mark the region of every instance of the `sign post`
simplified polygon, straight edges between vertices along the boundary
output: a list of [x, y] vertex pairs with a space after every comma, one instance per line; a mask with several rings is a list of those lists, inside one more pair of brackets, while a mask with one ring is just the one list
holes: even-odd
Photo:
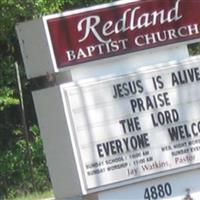
[[[199, 163], [200, 117], [198, 113], [199, 101], [198, 89], [200, 78], [200, 57], [189, 58], [186, 44], [199, 40], [200, 34], [200, 2], [195, 0], [178, 0], [154, 1], [127, 0], [63, 13], [44, 17], [38, 20], [17, 25], [17, 31], [28, 78], [34, 78], [51, 74], [55, 77], [57, 85], [32, 92], [51, 178], [56, 198], [61, 200], [68, 199], [118, 200], [133, 199], [182, 199], [186, 196], [194, 198], [199, 196], [200, 184], [193, 179], [199, 177]], [[193, 16], [185, 10], [193, 10]], [[66, 82], [66, 76], [70, 78]]]

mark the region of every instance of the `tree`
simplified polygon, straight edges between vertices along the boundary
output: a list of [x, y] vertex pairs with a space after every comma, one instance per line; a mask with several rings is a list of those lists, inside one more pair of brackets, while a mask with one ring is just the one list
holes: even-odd
[[99, 3], [109, 2], [105, 0], [58, 0], [54, 1], [44, 0], [18, 0], [20, 1], [12, 0], [0, 0], [0, 49], [1, 47], [0, 56], [0, 151], [0, 200], [2, 196], [7, 196], [9, 199], [20, 193], [25, 193], [33, 190], [30, 180], [26, 161], [27, 157], [26, 146], [22, 128], [20, 113], [20, 104], [17, 86], [15, 68], [14, 64], [16, 60], [19, 64], [21, 77], [22, 79], [27, 120], [29, 128], [30, 145], [32, 152], [32, 156], [34, 167], [34, 174], [38, 190], [44, 190], [50, 187], [49, 179], [46, 165], [43, 153], [41, 140], [32, 101], [31, 92], [31, 86], [25, 75], [21, 54], [15, 30], [15, 26], [18, 22], [22, 22], [40, 17], [44, 15], [75, 8], [83, 7]]

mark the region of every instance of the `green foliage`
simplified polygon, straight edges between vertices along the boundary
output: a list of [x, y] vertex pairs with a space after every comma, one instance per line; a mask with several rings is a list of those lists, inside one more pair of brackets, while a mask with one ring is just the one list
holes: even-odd
[[48, 199], [53, 197], [53, 195], [52, 191], [46, 191], [48, 192], [36, 193], [30, 194], [17, 197], [12, 200], [37, 200]]
[[190, 45], [189, 46], [189, 51], [190, 55], [199, 55], [200, 53], [200, 43], [195, 43]]
[[[16, 86], [15, 75], [15, 71], [13, 63], [13, 59], [12, 56], [5, 56], [1, 54], [0, 55], [0, 95], [0, 110], [4, 110], [7, 107], [14, 105], [19, 104], [19, 100], [16, 94]], [[4, 52], [3, 52], [4, 54], [6, 53]]]
[[13, 97], [14, 93], [14, 90], [7, 87], [2, 87], [4, 88], [0, 89], [0, 110], [4, 110], [7, 106], [19, 104], [19, 100]]
[[71, 9], [107, 2], [106, 0], [58, 0], [54, 1], [44, 0], [1, 0], [0, 3], [0, 54], [0, 150], [0, 199], [3, 199], [3, 195], [7, 199], [12, 199], [15, 195], [26, 194], [33, 191], [33, 186], [31, 181], [30, 172], [28, 161], [27, 144], [22, 129], [19, 96], [18, 92], [14, 62], [17, 61], [19, 65], [23, 89], [27, 120], [29, 128], [29, 136], [30, 140], [29, 145], [31, 150], [33, 166], [33, 174], [38, 192], [50, 189], [50, 183], [42, 146], [42, 142], [40, 137], [36, 119], [33, 106], [32, 99], [30, 93], [30, 87], [29, 83], [26, 79], [24, 70], [22, 67], [22, 61], [15, 30], [15, 25], [20, 22], [37, 18], [44, 15]]
[[[17, 195], [21, 195], [26, 194], [31, 191], [33, 191], [32, 184], [30, 181], [30, 169], [28, 163], [28, 157], [27, 153], [26, 142], [23, 138], [23, 134], [20, 129], [15, 129], [12, 137], [16, 139], [15, 140], [7, 151], [1, 151], [0, 156], [0, 162], [1, 164], [0, 169], [1, 173], [0, 180], [0, 188], [2, 193], [7, 194], [7, 199], [11, 199]], [[37, 186], [38, 191], [45, 191], [50, 189], [50, 183], [47, 170], [45, 159], [42, 148], [42, 143], [41, 139], [39, 135], [39, 128], [35, 125], [30, 128], [31, 140], [32, 141], [30, 144], [31, 149], [34, 168], [33, 170], [34, 174], [35, 182]]]

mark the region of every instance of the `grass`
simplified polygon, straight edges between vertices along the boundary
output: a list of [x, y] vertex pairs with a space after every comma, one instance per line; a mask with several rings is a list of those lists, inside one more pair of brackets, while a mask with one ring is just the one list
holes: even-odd
[[40, 193], [36, 193], [25, 196], [18, 197], [12, 200], [40, 200], [53, 197], [53, 192], [51, 191], [47, 191], [49, 192]]

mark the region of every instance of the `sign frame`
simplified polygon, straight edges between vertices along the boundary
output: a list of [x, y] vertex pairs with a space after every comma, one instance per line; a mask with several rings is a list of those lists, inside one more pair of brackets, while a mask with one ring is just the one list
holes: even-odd
[[[97, 193], [98, 199], [102, 199], [99, 195], [110, 191], [114, 195], [113, 190], [103, 191], [114, 187], [125, 186], [121, 182], [114, 184], [110, 187], [107, 186], [90, 190], [85, 187], [84, 178], [81, 174], [81, 169], [75, 164], [74, 159], [78, 159], [77, 153], [72, 144], [76, 140], [72, 140], [68, 134], [69, 125], [66, 121], [66, 110], [61, 110], [65, 107], [63, 97], [62, 86], [57, 86], [40, 91], [34, 91], [33, 94], [39, 123], [46, 153], [51, 176], [54, 187], [56, 198], [62, 198], [79, 196], [82, 200], [82, 195], [100, 191], [103, 192]], [[65, 76], [68, 72], [76, 76], [69, 80], [81, 79], [98, 76], [99, 69], [103, 62], [106, 67], [110, 68], [107, 63], [113, 61], [113, 57], [107, 58], [100, 62], [98, 61], [89, 63], [69, 66], [66, 68], [58, 68], [55, 57], [47, 25], [46, 20], [55, 17], [60, 17], [89, 11], [92, 9], [97, 9], [108, 8], [117, 5], [121, 5], [125, 3], [138, 2], [141, 0], [124, 0], [118, 2], [70, 11], [58, 14], [50, 15], [37, 20], [20, 24], [16, 26], [17, 31], [28, 78], [32, 78], [40, 76], [46, 76], [46, 74], [55, 73]], [[166, 45], [165, 47], [144, 50], [140, 54], [130, 53], [129, 57], [133, 57], [131, 62], [134, 62], [138, 55], [148, 58], [147, 54], [156, 55], [155, 59], [157, 63], [162, 62], [167, 62], [172, 59], [179, 60], [181, 56], [180, 56], [178, 51], [173, 54], [177, 54], [176, 58], [168, 55], [171, 53], [170, 48], [175, 52], [176, 47], [186, 49], [186, 44], [197, 42], [200, 40], [195, 38], [194, 40], [175, 43]], [[144, 64], [142, 59], [134, 66], [125, 69], [126, 74], [132, 70], [134, 71], [141, 67], [142, 62], [143, 64], [142, 70], [146, 70], [145, 66], [150, 64]], [[119, 71], [113, 63], [112, 67], [115, 69], [106, 71], [104, 67], [104, 75], [110, 73], [117, 73]], [[51, 108], [51, 112], [61, 116], [61, 123], [58, 116], [46, 116], [46, 113], [49, 112], [49, 105]], [[167, 55], [166, 58], [159, 58], [158, 54], [160, 50], [164, 51], [165, 50]], [[130, 191], [139, 184], [132, 184], [135, 181], [127, 181], [127, 184], [131, 184], [129, 187]], [[127, 54], [124, 54], [124, 57], [119, 56], [118, 60], [122, 58], [126, 59]], [[54, 100], [49, 100], [45, 95], [49, 95]], [[125, 63], [121, 62], [120, 65], [127, 67]], [[81, 67], [85, 73], [83, 77], [81, 73], [82, 72]], [[161, 177], [156, 175], [150, 177], [155, 178]], [[182, 57], [188, 57], [183, 52]], [[48, 106], [43, 104], [42, 102], [47, 102]], [[95, 73], [91, 73], [92, 70], [97, 70]], [[54, 122], [54, 126], [50, 123], [48, 122]], [[67, 141], [63, 141], [63, 138], [67, 139]], [[168, 173], [163, 173], [163, 175], [168, 175]], [[121, 189], [116, 187], [116, 191]], [[36, 34], [32, 33], [36, 30]], [[46, 127], [48, 123], [50, 127]], [[54, 151], [54, 147], [58, 148]], [[142, 181], [147, 179], [137, 180]], [[123, 73], [121, 69], [120, 74]], [[78, 70], [80, 73], [76, 74]], [[93, 65], [96, 66], [92, 69]], [[183, 171], [179, 170], [178, 173]], [[131, 195], [126, 197], [131, 197]], [[68, 164], [69, 161], [70, 167]]]
[[[111, 76], [104, 77], [98, 78], [93, 78], [86, 80], [79, 81], [75, 83], [67, 83], [60, 85], [60, 89], [62, 97], [65, 113], [69, 128], [69, 132], [73, 148], [75, 158], [78, 168], [78, 172], [80, 179], [81, 185], [83, 190], [83, 194], [86, 194], [93, 193], [114, 188], [129, 185], [134, 183], [138, 183], [143, 181], [147, 181], [155, 178], [162, 177], [175, 174], [182, 172], [188, 172], [192, 170], [199, 169], [200, 167], [200, 163], [193, 164], [189, 166], [178, 167], [174, 169], [171, 169], [155, 173], [137, 177], [134, 178], [121, 181], [99, 186], [94, 188], [87, 188], [87, 183], [86, 178], [84, 175], [84, 169], [83, 164], [81, 160], [81, 155], [80, 150], [78, 147], [78, 140], [73, 120], [71, 109], [68, 98], [65, 93], [65, 91], [68, 87], [72, 87], [79, 83], [88, 85], [92, 82], [96, 81], [98, 82], [105, 81], [108, 79], [116, 79], [116, 77], [124, 77], [122, 76], [127, 76], [127, 74], [118, 76], [115, 77]], [[200, 56], [195, 56], [197, 57], [188, 58], [180, 62], [169, 63], [167, 68], [170, 68], [175, 66], [177, 67], [186, 64], [196, 62], [196, 59], [200, 61]], [[164, 62], [163, 64], [159, 64], [154, 66], [152, 66], [146, 71], [158, 71], [167, 65]], [[143, 74], [147, 73], [145, 72], [141, 69], [137, 72], [132, 74]]]

